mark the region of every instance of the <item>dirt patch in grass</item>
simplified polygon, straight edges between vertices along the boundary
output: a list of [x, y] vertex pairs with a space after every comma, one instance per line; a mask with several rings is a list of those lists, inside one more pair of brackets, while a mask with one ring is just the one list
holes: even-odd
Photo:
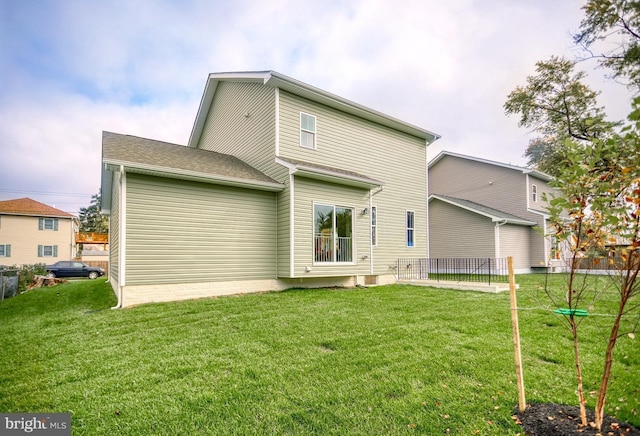
[[[579, 435], [617, 435], [640, 436], [640, 429], [629, 424], [608, 416], [604, 418], [602, 431], [598, 431], [594, 426], [580, 427], [580, 414], [579, 407], [562, 405], [550, 403], [528, 405], [525, 411], [517, 414], [518, 419], [526, 435], [535, 436], [549, 436], [564, 435], [568, 436]], [[595, 421], [593, 411], [587, 409], [587, 419], [590, 424]]]

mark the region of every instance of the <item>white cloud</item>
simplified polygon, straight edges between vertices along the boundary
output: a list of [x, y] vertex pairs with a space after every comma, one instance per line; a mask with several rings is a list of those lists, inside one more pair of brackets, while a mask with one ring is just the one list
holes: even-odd
[[[210, 72], [272, 69], [443, 135], [431, 148], [431, 155], [444, 148], [495, 160], [524, 164], [522, 156], [528, 141], [527, 132], [517, 128], [517, 119], [505, 117], [502, 107], [508, 93], [534, 71], [535, 62], [553, 55], [575, 55], [569, 34], [580, 25], [582, 0], [533, 2], [460, 0], [445, 2], [437, 0], [275, 1], [139, 1], [111, 0], [99, 2], [69, 1], [12, 2], [0, 0], [5, 21], [0, 27], [0, 74], [6, 86], [0, 98], [0, 148], [13, 164], [0, 177], [0, 200], [18, 196], [1, 188], [33, 192], [95, 193], [98, 189], [102, 129], [186, 144], [207, 76]], [[594, 87], [604, 86], [602, 101], [615, 119], [625, 115], [629, 104], [625, 88], [601, 81], [601, 73], [593, 78]], [[57, 198], [42, 196], [47, 203]]]

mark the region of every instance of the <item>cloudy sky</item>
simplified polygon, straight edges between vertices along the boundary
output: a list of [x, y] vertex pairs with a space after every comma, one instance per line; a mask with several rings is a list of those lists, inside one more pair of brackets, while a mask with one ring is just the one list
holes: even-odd
[[[507, 94], [534, 72], [534, 63], [554, 55], [580, 56], [569, 36], [580, 26], [582, 0], [208, 0], [98, 0], [0, 0], [0, 200], [29, 197], [72, 213], [87, 205], [100, 186], [101, 132], [107, 130], [186, 145], [209, 72], [273, 70], [443, 135], [429, 150], [432, 158], [442, 149], [518, 165], [526, 165], [523, 155], [530, 134], [517, 126], [517, 118], [504, 116], [503, 105]], [[580, 64], [589, 75], [591, 88], [602, 91], [601, 100], [611, 119], [622, 119], [628, 112], [630, 99], [625, 87], [607, 81], [591, 61]]]

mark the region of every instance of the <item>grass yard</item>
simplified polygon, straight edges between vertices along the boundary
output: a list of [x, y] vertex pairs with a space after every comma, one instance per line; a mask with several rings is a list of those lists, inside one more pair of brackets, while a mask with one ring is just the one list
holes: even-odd
[[[148, 305], [122, 310], [109, 310], [116, 301], [108, 284], [103, 280], [77, 281], [55, 287], [31, 291], [0, 303], [2, 330], [0, 337], [0, 412], [71, 412], [73, 435], [264, 434], [408, 435], [413, 434], [512, 435], [522, 431], [511, 418], [517, 400], [508, 294], [488, 294], [396, 285], [365, 289], [331, 290], [300, 290]], [[545, 310], [523, 310], [519, 312], [527, 401], [577, 404], [571, 340], [562, 318]], [[623, 337], [619, 342], [606, 412], [640, 427], [640, 340]], [[593, 391], [603, 363], [602, 356], [608, 331], [602, 326], [611, 318], [589, 315], [581, 328], [586, 392]], [[539, 291], [545, 275], [519, 276], [519, 306], [530, 309], [546, 304]], [[612, 299], [604, 299], [592, 309], [599, 313], [611, 308]], [[589, 407], [595, 406], [595, 396], [589, 396]]]

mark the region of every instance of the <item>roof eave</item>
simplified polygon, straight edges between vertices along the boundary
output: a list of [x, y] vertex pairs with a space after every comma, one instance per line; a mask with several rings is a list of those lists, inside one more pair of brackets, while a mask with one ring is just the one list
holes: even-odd
[[122, 166], [127, 172], [143, 174], [194, 181], [230, 186], [277, 192], [284, 190], [284, 185], [279, 183], [230, 177], [215, 175], [194, 171], [157, 166], [131, 162], [105, 159], [103, 162], [106, 170], [112, 171]]
[[268, 86], [282, 89], [306, 97], [323, 104], [411, 135], [425, 140], [427, 146], [441, 138], [440, 135], [384, 114], [328, 92], [274, 71], [261, 71], [257, 72], [223, 73], [212, 73], [208, 77], [187, 146], [196, 147], [200, 139], [209, 110], [219, 81], [226, 80], [237, 82], [261, 82]]
[[308, 178], [349, 186], [366, 189], [371, 189], [383, 186], [383, 182], [373, 179], [365, 177], [359, 177], [355, 175], [350, 175], [325, 169], [321, 169], [298, 163], [292, 163], [282, 159], [276, 158], [276, 162], [288, 168], [290, 174], [297, 175]]

